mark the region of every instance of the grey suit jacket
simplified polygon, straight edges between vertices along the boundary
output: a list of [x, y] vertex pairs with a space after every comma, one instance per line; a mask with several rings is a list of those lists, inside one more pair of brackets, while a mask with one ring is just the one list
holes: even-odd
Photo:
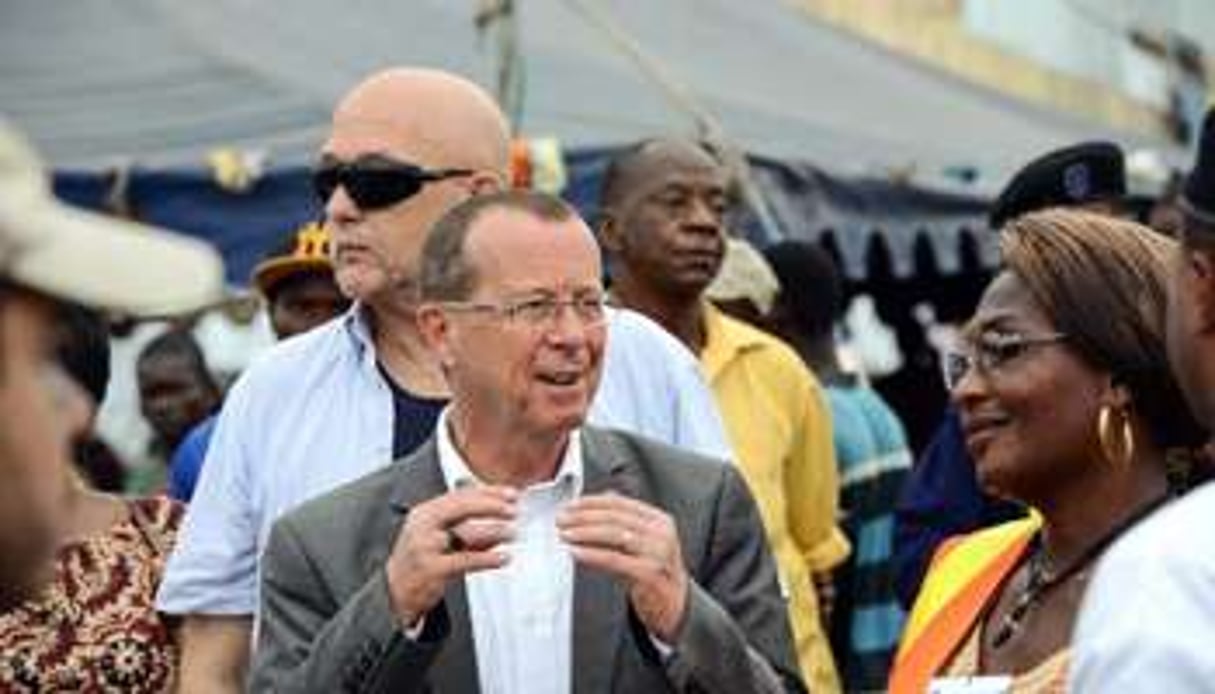
[[[577, 693], [714, 692], [726, 693], [804, 691], [797, 668], [786, 611], [755, 503], [737, 472], [729, 466], [627, 433], [583, 428], [584, 494], [612, 490], [659, 506], [674, 517], [691, 578], [688, 609], [670, 658], [660, 659], [630, 607], [623, 584], [605, 573], [575, 567], [572, 690]], [[274, 526], [262, 563], [260, 631], [250, 687], [257, 692], [479, 692], [476, 658], [463, 580], [450, 581], [440, 605], [428, 614], [424, 633], [416, 640], [406, 637], [390, 606], [384, 565], [405, 516], [413, 506], [446, 491], [433, 439], [409, 457], [291, 511]]]

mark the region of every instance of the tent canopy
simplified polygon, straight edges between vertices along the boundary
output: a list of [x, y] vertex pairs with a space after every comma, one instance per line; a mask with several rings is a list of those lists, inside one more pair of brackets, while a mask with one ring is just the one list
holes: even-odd
[[[1052, 147], [1098, 137], [1164, 147], [1005, 98], [830, 28], [782, 0], [515, 0], [516, 38], [523, 62], [522, 105], [515, 118], [525, 135], [557, 137], [569, 153], [570, 197], [590, 211], [604, 155], [613, 146], [661, 133], [697, 134], [695, 109], [709, 115], [732, 141], [753, 155], [756, 178], [783, 235], [814, 240], [829, 233], [851, 277], [863, 276], [871, 240], [880, 234], [896, 275], [914, 271], [916, 246], [926, 239], [940, 269], [951, 273], [961, 264], [958, 248], [968, 242], [987, 266], [995, 260], [983, 217], [985, 201], [1020, 164]], [[175, 0], [16, 0], [0, 5], [0, 109], [31, 134], [60, 173], [57, 189], [77, 203], [103, 207], [114, 183], [105, 172], [116, 164], [139, 164], [119, 178], [128, 201], [142, 217], [211, 239], [225, 252], [231, 281], [243, 282], [250, 264], [273, 239], [317, 213], [307, 195], [303, 169], [323, 137], [333, 102], [373, 69], [394, 64], [422, 64], [448, 68], [492, 87], [499, 63], [498, 43], [476, 28], [473, 17], [486, 0], [362, 0], [358, 2], [214, 0], [186, 3]], [[245, 195], [219, 190], [202, 167], [207, 152], [220, 146], [265, 150], [271, 154], [269, 174]], [[950, 169], [974, 171], [977, 181], [955, 194], [930, 192]], [[891, 169], [907, 173], [920, 187], [892, 184], [886, 178]], [[743, 229], [761, 242], [772, 240], [744, 219]]]
[[[948, 167], [965, 167], [979, 171], [979, 192], [992, 193], [1019, 164], [1052, 147], [1094, 137], [1108, 137], [1129, 145], [1158, 145], [1007, 99], [820, 24], [790, 2], [711, 0], [514, 0], [518, 41], [524, 64], [523, 106], [517, 118], [526, 134], [556, 136], [571, 148], [617, 144], [662, 132], [694, 132], [693, 120], [662, 85], [687, 94], [747, 151], [772, 157], [815, 162], [833, 171], [852, 174], [913, 166], [927, 183]], [[153, 166], [198, 165], [208, 150], [223, 145], [271, 150], [277, 163], [299, 163], [312, 157], [336, 97], [371, 70], [390, 64], [425, 64], [453, 69], [491, 87], [497, 72], [498, 44], [476, 30], [473, 19], [481, 0], [363, 0], [359, 2], [213, 0], [188, 4], [172, 0], [17, 0], [0, 7], [0, 108], [34, 136], [57, 167], [94, 168], [128, 157]], [[621, 50], [622, 38], [658, 65], [659, 81]]]

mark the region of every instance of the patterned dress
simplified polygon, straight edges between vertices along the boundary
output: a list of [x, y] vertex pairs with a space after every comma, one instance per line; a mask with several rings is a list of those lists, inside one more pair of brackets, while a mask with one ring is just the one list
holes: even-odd
[[[1010, 694], [1065, 694], [1067, 690], [1067, 681], [1071, 658], [1070, 648], [1066, 647], [1046, 658], [1026, 672], [1015, 674], [1012, 679]], [[944, 677], [960, 677], [975, 676], [979, 670], [981, 621], [972, 629], [960, 651], [953, 658], [944, 673]]]
[[178, 651], [167, 624], [155, 610], [153, 598], [185, 507], [164, 497], [127, 500], [127, 516], [105, 531], [63, 546], [58, 552], [54, 580], [37, 596], [0, 618], [0, 692], [163, 692], [171, 690], [176, 675]]

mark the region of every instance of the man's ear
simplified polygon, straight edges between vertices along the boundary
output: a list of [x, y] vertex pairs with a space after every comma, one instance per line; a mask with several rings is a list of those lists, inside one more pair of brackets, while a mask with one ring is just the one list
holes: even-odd
[[450, 341], [450, 335], [452, 327], [445, 312], [437, 305], [430, 303], [424, 303], [417, 310], [415, 317], [418, 330], [426, 345], [437, 357], [441, 365], [446, 369], [453, 363]]
[[598, 232], [599, 240], [605, 251], [612, 256], [620, 255], [624, 248], [624, 240], [621, 227], [614, 213], [607, 210], [601, 212]]
[[508, 182], [501, 176], [489, 171], [479, 170], [472, 175], [470, 181], [469, 189], [472, 196], [479, 196], [498, 192], [508, 189]]

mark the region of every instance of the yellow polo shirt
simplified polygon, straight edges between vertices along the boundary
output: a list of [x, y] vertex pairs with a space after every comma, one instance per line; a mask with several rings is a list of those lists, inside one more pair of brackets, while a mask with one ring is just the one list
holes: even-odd
[[699, 357], [719, 406], [740, 470], [758, 504], [789, 601], [789, 608], [800, 665], [811, 692], [838, 692], [840, 687], [829, 644], [821, 625], [811, 573], [828, 570], [844, 562], [851, 548], [836, 523], [839, 488], [829, 411], [821, 386], [797, 354], [782, 341], [728, 316], [705, 303], [705, 345]]

